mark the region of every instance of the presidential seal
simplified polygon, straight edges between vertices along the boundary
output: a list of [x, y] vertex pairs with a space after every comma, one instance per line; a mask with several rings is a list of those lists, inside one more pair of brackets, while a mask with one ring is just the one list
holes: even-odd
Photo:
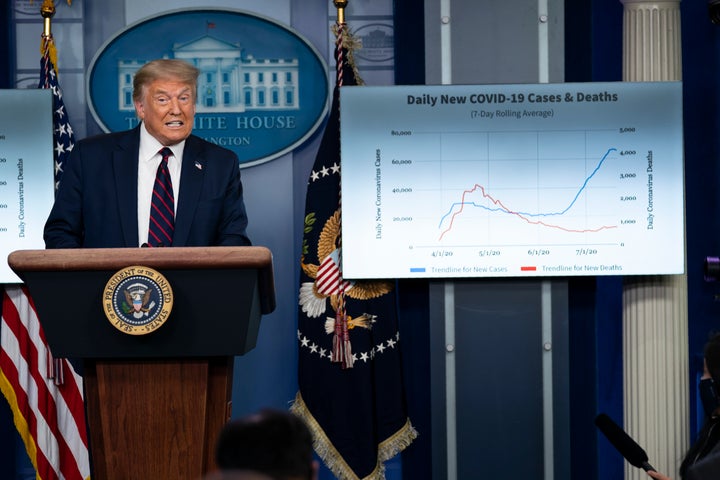
[[144, 335], [155, 331], [167, 321], [173, 305], [173, 294], [171, 286], [165, 277], [154, 269], [142, 266], [129, 266], [115, 273], [106, 284], [103, 295], [103, 306], [106, 317], [114, 327], [124, 333], [132, 335]]

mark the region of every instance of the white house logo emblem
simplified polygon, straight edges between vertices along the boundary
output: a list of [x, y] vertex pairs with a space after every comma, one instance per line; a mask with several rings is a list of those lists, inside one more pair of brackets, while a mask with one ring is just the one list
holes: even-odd
[[150, 333], [156, 330], [166, 322], [172, 309], [173, 301], [173, 294], [171, 286], [165, 277], [156, 270], [142, 266], [131, 266], [116, 272], [107, 283], [103, 295], [103, 307], [107, 318], [113, 326], [124, 333], [132, 335], [142, 335]]
[[145, 63], [155, 58], [180, 58], [201, 69], [193, 134], [235, 151], [239, 158], [241, 167], [247, 167], [276, 158], [294, 149], [311, 136], [321, 124], [327, 111], [329, 92], [327, 68], [322, 58], [310, 43], [288, 27], [269, 19], [245, 12], [223, 9], [183, 9], [142, 20], [129, 26], [110, 39], [98, 52], [90, 65], [87, 86], [90, 110], [98, 124], [106, 131], [121, 131], [137, 125], [132, 98], [132, 83], [135, 72]]

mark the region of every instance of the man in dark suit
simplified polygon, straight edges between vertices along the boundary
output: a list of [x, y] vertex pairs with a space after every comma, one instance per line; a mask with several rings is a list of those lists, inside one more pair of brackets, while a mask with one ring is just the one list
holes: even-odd
[[[243, 199], [238, 158], [234, 153], [191, 134], [196, 105], [198, 69], [183, 60], [163, 59], [149, 62], [136, 72], [133, 85], [133, 99], [140, 124], [132, 130], [95, 136], [77, 142], [72, 152], [44, 231], [46, 248], [83, 248], [157, 246], [234, 246], [251, 245], [246, 233], [247, 217]], [[148, 228], [151, 221], [151, 204], [156, 173], [163, 157], [160, 152], [164, 146], [171, 150], [165, 154], [174, 198], [174, 230], [166, 240], [154, 242]]]

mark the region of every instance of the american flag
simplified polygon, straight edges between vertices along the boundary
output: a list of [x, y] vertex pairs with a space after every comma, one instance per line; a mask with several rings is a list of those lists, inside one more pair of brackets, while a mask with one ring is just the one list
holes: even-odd
[[57, 191], [63, 172], [75, 142], [74, 133], [69, 121], [62, 97], [62, 92], [59, 85], [56, 67], [57, 63], [57, 54], [52, 36], [42, 36], [42, 50], [40, 76], [39, 88], [53, 90], [53, 124], [55, 187]]
[[[90, 478], [88, 442], [85, 418], [82, 379], [66, 359], [53, 359], [31, 297], [26, 288], [20, 285], [6, 285], [2, 300], [2, 316], [0, 320], [0, 389], [11, 407], [14, 422], [26, 448], [27, 453], [36, 471], [36, 478], [43, 480], [81, 480]], [[57, 79], [55, 46], [52, 37], [43, 37], [39, 88], [50, 88], [53, 93], [53, 126], [55, 173], [56, 189], [74, 143], [74, 135], [68, 120]]]

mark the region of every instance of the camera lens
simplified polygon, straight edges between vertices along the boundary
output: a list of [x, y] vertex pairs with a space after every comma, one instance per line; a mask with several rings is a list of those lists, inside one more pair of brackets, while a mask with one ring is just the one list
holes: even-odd
[[704, 267], [704, 275], [705, 281], [710, 282], [717, 281], [720, 276], [720, 258], [716, 257], [706, 257]]

